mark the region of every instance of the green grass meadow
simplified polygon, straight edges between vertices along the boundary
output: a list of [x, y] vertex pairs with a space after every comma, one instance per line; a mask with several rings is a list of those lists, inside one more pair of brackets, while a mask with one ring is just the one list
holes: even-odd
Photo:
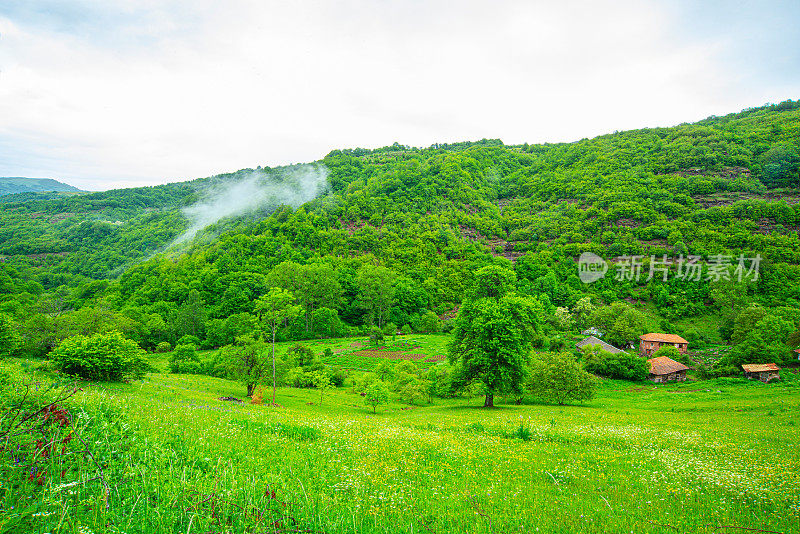
[[[142, 381], [126, 384], [82, 384], [83, 390], [66, 402], [72, 415], [71, 430], [82, 435], [95, 460], [82, 455], [46, 459], [47, 474], [42, 483], [12, 480], [0, 482], [0, 533], [146, 533], [395, 532], [399, 533], [610, 532], [796, 532], [800, 531], [800, 381], [790, 372], [783, 382], [769, 385], [731, 379], [665, 385], [604, 381], [596, 398], [586, 405], [564, 406], [504, 404], [492, 410], [481, 409], [482, 397], [438, 400], [433, 405], [407, 406], [394, 400], [374, 414], [349, 387], [326, 391], [321, 402], [318, 390], [278, 389], [278, 407], [219, 401], [220, 396], [243, 397], [242, 385], [211, 377], [152, 373]], [[18, 362], [15, 373], [34, 376], [26, 362]], [[337, 350], [354, 341], [330, 341]], [[95, 479], [101, 471], [108, 488]]]
[[[326, 366], [337, 366], [354, 371], [373, 371], [385, 358], [395, 362], [404, 359], [412, 361], [421, 367], [425, 368], [447, 359], [448, 344], [451, 338], [446, 335], [399, 335], [394, 337], [388, 336], [380, 343], [371, 342], [368, 337], [354, 337], [310, 340], [304, 341], [276, 342], [275, 347], [276, 356], [284, 355], [293, 345], [301, 344], [313, 350]], [[206, 358], [216, 351], [198, 351], [201, 357]], [[328, 348], [334, 355], [329, 357], [323, 354]], [[156, 365], [164, 365], [168, 355], [164, 355], [164, 360]]]

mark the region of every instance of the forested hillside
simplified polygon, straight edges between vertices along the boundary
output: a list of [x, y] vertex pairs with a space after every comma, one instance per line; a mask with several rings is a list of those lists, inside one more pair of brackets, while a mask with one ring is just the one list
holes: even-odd
[[[620, 132], [572, 143], [508, 146], [497, 140], [413, 148], [397, 145], [375, 150], [356, 149], [334, 150], [319, 162], [327, 169], [326, 186], [315, 199], [296, 207], [262, 208], [225, 219], [199, 235], [193, 245], [176, 250], [164, 248], [191, 225], [183, 208], [197, 204], [210, 184], [237, 184], [251, 172], [263, 172], [278, 181], [293, 168], [245, 170], [233, 174], [184, 183], [73, 196], [13, 196], [3, 203], [0, 237], [2, 304], [8, 335], [16, 335], [18, 349], [42, 356], [67, 335], [119, 329], [148, 349], [190, 334], [207, 347], [223, 346], [250, 329], [255, 319], [254, 301], [274, 285], [290, 289], [305, 312], [279, 335], [297, 339], [348, 333], [365, 325], [437, 329], [424, 319], [434, 314], [447, 326], [477, 268], [495, 263], [514, 267], [520, 292], [537, 298], [547, 312], [544, 344], [557, 344], [570, 325], [596, 323], [619, 332], [619, 341], [633, 340], [643, 327], [664, 327], [680, 333], [697, 345], [731, 340], [748, 352], [789, 358], [788, 341], [800, 318], [800, 100], [672, 127]], [[615, 280], [612, 274], [590, 285], [579, 281], [576, 260], [586, 250], [607, 258], [642, 254], [646, 273], [649, 256], [697, 255], [707, 260], [719, 255], [763, 257], [758, 278], [750, 283], [716, 280]], [[614, 316], [595, 314], [618, 302]], [[579, 305], [588, 295], [591, 313]]]

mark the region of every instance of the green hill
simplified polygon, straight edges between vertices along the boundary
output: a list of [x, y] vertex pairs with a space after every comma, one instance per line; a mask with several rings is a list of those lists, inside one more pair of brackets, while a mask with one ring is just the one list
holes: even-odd
[[[40, 324], [34, 338], [43, 352], [65, 333], [84, 329], [83, 318], [98, 310], [148, 348], [192, 332], [209, 348], [229, 342], [254, 317], [254, 301], [272, 285], [284, 285], [307, 296], [304, 316], [281, 334], [290, 339], [317, 337], [313, 315], [320, 307], [334, 312], [336, 336], [376, 321], [421, 328], [423, 316], [432, 312], [446, 322], [460, 303], [476, 269], [495, 263], [515, 270], [520, 292], [538, 298], [551, 316], [561, 307], [572, 312], [585, 296], [598, 307], [624, 301], [638, 310], [649, 327], [678, 332], [697, 346], [734, 339], [738, 311], [751, 304], [778, 314], [767, 344], [783, 342], [798, 323], [793, 314], [782, 310], [800, 307], [800, 101], [789, 101], [688, 124], [615, 133], [570, 143], [507, 146], [497, 139], [414, 148], [395, 144], [381, 149], [336, 149], [314, 164], [239, 171], [191, 182], [46, 199], [16, 198], [1, 205], [0, 251], [3, 261], [1, 309], [23, 323], [32, 311], [59, 307], [61, 321], [74, 321], [54, 334]], [[696, 256], [704, 263], [762, 256], [759, 277], [746, 284], [725, 283], [703, 273], [697, 282], [648, 276], [651, 256]], [[586, 250], [608, 259], [642, 255], [644, 277], [614, 280], [615, 266], [604, 279], [589, 285], [580, 282], [576, 260]], [[386, 283], [390, 299], [381, 305], [364, 300], [364, 283]], [[557, 347], [563, 332], [552, 320], [545, 334]], [[324, 280], [334, 292], [312, 287], [310, 280]]]
[[53, 192], [81, 192], [81, 190], [73, 186], [52, 179], [40, 178], [6, 177], [0, 177], [0, 196], [22, 193]]

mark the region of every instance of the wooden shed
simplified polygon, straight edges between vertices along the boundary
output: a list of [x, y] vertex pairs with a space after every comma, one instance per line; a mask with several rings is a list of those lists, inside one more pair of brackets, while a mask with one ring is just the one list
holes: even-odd
[[742, 364], [745, 377], [749, 379], [756, 379], [761, 381], [767, 383], [773, 380], [780, 380], [779, 370], [780, 368], [774, 363], [767, 363], [765, 364]]
[[649, 379], [654, 382], [661, 383], [671, 381], [686, 381], [686, 373], [690, 368], [681, 363], [664, 356], [660, 357], [654, 358], [647, 360], [650, 367]]

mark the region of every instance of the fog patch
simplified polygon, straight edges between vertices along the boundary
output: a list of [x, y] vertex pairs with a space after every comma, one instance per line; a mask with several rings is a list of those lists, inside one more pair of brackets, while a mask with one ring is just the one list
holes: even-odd
[[271, 170], [259, 170], [246, 172], [232, 179], [214, 181], [200, 191], [200, 200], [183, 209], [183, 214], [189, 221], [189, 227], [166, 248], [189, 241], [206, 228], [224, 219], [248, 214], [258, 210], [273, 210], [282, 205], [297, 207], [314, 199], [326, 189], [328, 171], [324, 165], [316, 164], [308, 164]]

